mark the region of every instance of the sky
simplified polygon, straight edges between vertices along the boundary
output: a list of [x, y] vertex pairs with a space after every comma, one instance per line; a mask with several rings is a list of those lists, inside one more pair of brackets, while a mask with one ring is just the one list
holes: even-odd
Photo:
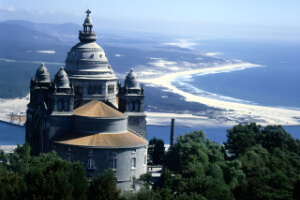
[[87, 1], [71, 0], [50, 0], [52, 1], [32, 0], [21, 1], [19, 0], [0, 0], [0, 20], [26, 20], [41, 23], [65, 23], [70, 22], [78, 24], [82, 24], [85, 14], [87, 8], [92, 11], [91, 16], [95, 27], [148, 32], [180, 34], [203, 37], [246, 37], [285, 38], [300, 38], [300, 0], [294, 0], [204, 0], [125, 0], [91, 0]]

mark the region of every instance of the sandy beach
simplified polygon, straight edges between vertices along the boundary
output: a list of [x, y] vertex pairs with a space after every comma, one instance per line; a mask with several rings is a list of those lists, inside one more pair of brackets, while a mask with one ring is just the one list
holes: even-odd
[[[238, 64], [233, 64], [199, 69], [193, 70], [176, 72], [167, 74], [157, 78], [149, 79], [143, 79], [139, 81], [150, 85], [154, 85], [166, 88], [171, 91], [184, 97], [186, 101], [196, 102], [207, 105], [207, 106], [224, 110], [224, 113], [219, 113], [218, 117], [222, 117], [227, 119], [236, 123], [245, 122], [256, 122], [262, 125], [274, 124], [287, 125], [300, 125], [300, 110], [296, 110], [284, 108], [270, 107], [244, 104], [235, 102], [231, 102], [199, 96], [183, 91], [175, 87], [172, 83], [177, 77], [182, 76], [208, 72], [214, 71], [215, 72], [227, 70], [241, 69], [255, 67], [260, 66], [249, 63], [240, 63]], [[173, 114], [169, 113], [169, 118], [171, 118]], [[218, 120], [218, 124], [222, 124], [222, 121]], [[156, 121], [152, 120], [153, 124]], [[224, 125], [229, 123], [227, 121]], [[151, 115], [149, 112], [149, 117]], [[191, 117], [195, 119], [192, 115]]]
[[[176, 126], [231, 126], [238, 123], [256, 122], [264, 126], [269, 124], [288, 125], [300, 125], [300, 110], [296, 110], [285, 108], [270, 107], [264, 106], [252, 105], [235, 102], [222, 101], [222, 100], [198, 96], [176, 88], [172, 83], [177, 77], [202, 73], [216, 72], [220, 72], [228, 70], [242, 69], [260, 66], [249, 63], [241, 63], [236, 64], [224, 65], [184, 71], [178, 71], [173, 73], [169, 73], [160, 77], [148, 79], [140, 79], [140, 81], [146, 84], [153, 85], [166, 88], [167, 90], [180, 95], [184, 97], [186, 101], [201, 103], [213, 108], [222, 109], [222, 111], [214, 111], [214, 113], [206, 113], [200, 116], [193, 115], [192, 113], [187, 114], [185, 113], [176, 113], [146, 112], [147, 116], [147, 125], [167, 126], [170, 125], [170, 121], [172, 118], [176, 119]], [[29, 102], [29, 93], [26, 97], [13, 99], [0, 99], [0, 118], [5, 121], [9, 121], [8, 116], [13, 110], [15, 114], [19, 112], [26, 112], [27, 106]]]

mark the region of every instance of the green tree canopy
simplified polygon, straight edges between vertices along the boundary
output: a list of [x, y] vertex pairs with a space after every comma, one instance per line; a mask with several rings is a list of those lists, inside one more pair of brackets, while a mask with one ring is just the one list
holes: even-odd
[[165, 156], [165, 149], [163, 140], [159, 139], [158, 139], [155, 137], [149, 141], [148, 153], [151, 159], [151, 164], [155, 165], [159, 165], [163, 164]]
[[10, 163], [5, 165], [0, 171], [0, 187], [1, 185], [0, 199], [85, 199], [86, 194], [85, 194], [88, 187], [88, 182], [84, 174], [83, 164], [77, 162], [71, 163], [61, 159], [55, 153], [41, 154], [38, 156], [30, 156], [30, 148], [26, 143], [22, 146], [18, 146], [12, 154], [8, 156]]
[[116, 182], [114, 176], [114, 172], [111, 170], [113, 169], [107, 169], [104, 174], [100, 175], [97, 177], [92, 179], [90, 186], [88, 190], [88, 199], [93, 200], [114, 200], [121, 199], [120, 192], [121, 194], [121, 190], [118, 190], [116, 186]]

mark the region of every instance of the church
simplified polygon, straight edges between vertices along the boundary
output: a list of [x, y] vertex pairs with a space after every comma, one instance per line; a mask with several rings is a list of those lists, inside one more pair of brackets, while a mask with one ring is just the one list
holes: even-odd
[[46, 67], [43, 63], [36, 71], [35, 77], [31, 79], [30, 88], [30, 102], [27, 107], [26, 140], [31, 147], [32, 156], [53, 151], [57, 152], [57, 155], [70, 162], [79, 161], [83, 163], [87, 177], [94, 177], [110, 168], [114, 171], [117, 187], [123, 191], [132, 189], [134, 179], [147, 172], [147, 151], [148, 143], [147, 139], [145, 114], [143, 109], [144, 101], [144, 89], [140, 86], [137, 74], [131, 69], [127, 76], [123, 85], [117, 79], [104, 51], [96, 42], [97, 36], [93, 29], [93, 25], [90, 15], [91, 11], [87, 10], [87, 15], [83, 24], [83, 30], [79, 32], [79, 43], [72, 47], [67, 56], [65, 63], [65, 68], [61, 67], [52, 81]]

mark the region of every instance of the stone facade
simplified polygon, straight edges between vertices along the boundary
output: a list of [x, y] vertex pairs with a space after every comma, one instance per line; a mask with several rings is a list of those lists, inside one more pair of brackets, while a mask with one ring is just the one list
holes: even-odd
[[136, 132], [137, 132], [145, 138], [147, 137], [146, 131], [144, 127], [146, 127], [146, 116], [144, 112], [144, 91], [143, 87], [141, 88], [139, 83], [137, 74], [132, 69], [126, 77], [125, 82], [123, 87], [122, 87], [120, 82], [118, 86], [119, 90], [118, 96], [119, 98], [119, 111], [126, 113], [128, 116], [128, 128]]
[[87, 177], [94, 177], [110, 168], [114, 170], [118, 188], [124, 191], [132, 189], [134, 177], [138, 178], [141, 174], [146, 173], [147, 149], [145, 114], [143, 110], [144, 90], [140, 86], [136, 74], [131, 70], [126, 79], [123, 87], [119, 84], [112, 68], [109, 64], [104, 50], [95, 42], [97, 38], [96, 33], [92, 31], [93, 26], [89, 9], [83, 25], [83, 30], [79, 34], [80, 42], [70, 49], [66, 61], [66, 67], [59, 70], [52, 82], [47, 67], [42, 64], [31, 81], [30, 88], [30, 102], [27, 109], [26, 140], [32, 148], [32, 155], [56, 151], [59, 156], [68, 161], [79, 161], [84, 163]]

